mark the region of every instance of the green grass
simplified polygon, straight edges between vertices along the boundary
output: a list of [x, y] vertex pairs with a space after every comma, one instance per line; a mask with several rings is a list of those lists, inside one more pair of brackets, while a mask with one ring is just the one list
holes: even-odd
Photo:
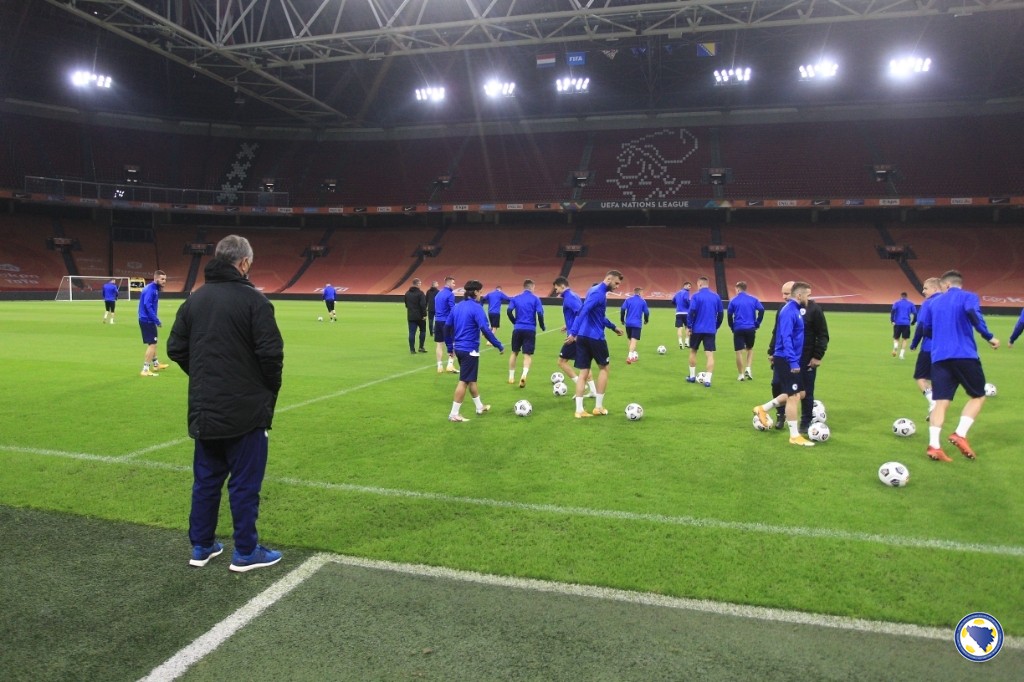
[[[912, 381], [913, 356], [902, 362], [890, 358], [888, 315], [828, 313], [832, 340], [816, 390], [827, 406], [833, 439], [810, 450], [790, 447], [782, 432], [758, 433], [751, 428], [751, 406], [768, 399], [768, 373], [761, 334], [752, 384], [736, 382], [730, 335], [722, 331], [713, 389], [684, 384], [685, 355], [676, 348], [671, 310], [656, 308], [640, 342], [641, 362], [626, 367], [624, 339], [610, 338], [614, 358], [605, 419], [574, 420], [571, 398], [553, 398], [547, 377], [556, 367], [560, 332], [542, 334], [527, 389], [507, 385], [507, 359], [488, 349], [481, 358], [480, 388], [493, 413], [477, 419], [466, 401], [467, 425], [446, 422], [456, 378], [434, 370], [433, 355], [409, 355], [401, 304], [342, 303], [338, 324], [317, 323], [318, 302], [277, 302], [287, 357], [259, 523], [264, 542], [375, 558], [948, 628], [974, 609], [995, 614], [1010, 636], [1024, 634], [1024, 557], [1018, 398], [1024, 375], [1020, 349], [981, 350], [987, 376], [1000, 387], [970, 433], [980, 458], [970, 463], [946, 445], [955, 462], [943, 465], [926, 460], [926, 404]], [[143, 352], [131, 304], [122, 303], [117, 326], [100, 325], [100, 303], [0, 303], [0, 361], [6, 385], [0, 420], [0, 505], [44, 509], [184, 531], [188, 513], [191, 449], [185, 430], [186, 377], [173, 367], [154, 380], [138, 377]], [[878, 465], [893, 458], [909, 465], [913, 478], [906, 489], [886, 489], [875, 476]], [[905, 416], [918, 423], [918, 435], [901, 440], [889, 433], [893, 419]], [[627, 422], [622, 407], [635, 400], [646, 408], [642, 422]], [[511, 405], [524, 396], [535, 405], [532, 417], [515, 418]], [[1014, 320], [992, 317], [989, 324], [1004, 343]], [[168, 327], [179, 301], [164, 300], [161, 308]], [[953, 542], [953, 547], [907, 546], [905, 540]], [[954, 427], [963, 395], [957, 398], [943, 434]], [[219, 533], [231, 538], [226, 505]], [[1007, 546], [1008, 552], [978, 551], [974, 546]], [[670, 346], [666, 357], [654, 354], [657, 344]], [[549, 307], [551, 327], [561, 312]], [[182, 531], [182, 561], [188, 548]]]

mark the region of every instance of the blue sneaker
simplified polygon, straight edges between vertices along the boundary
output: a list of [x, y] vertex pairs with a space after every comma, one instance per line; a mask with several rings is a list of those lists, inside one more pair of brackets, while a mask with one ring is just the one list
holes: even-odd
[[236, 548], [234, 552], [232, 562], [228, 569], [234, 572], [245, 572], [254, 569], [264, 567], [271, 566], [279, 562], [282, 558], [282, 553], [278, 551], [272, 550], [257, 544], [256, 548], [250, 555], [241, 555]]
[[711, 382], [709, 381], [707, 382], [705, 382], [704, 385], [705, 387], [710, 388], [711, 386]]
[[696, 378], [694, 377], [687, 377], [686, 380], [686, 382], [691, 383], [696, 383]]
[[220, 555], [223, 551], [223, 543], [215, 542], [206, 548], [199, 545], [193, 546], [192, 552], [192, 556], [189, 562], [189, 566], [199, 567], [203, 567], [213, 558]]

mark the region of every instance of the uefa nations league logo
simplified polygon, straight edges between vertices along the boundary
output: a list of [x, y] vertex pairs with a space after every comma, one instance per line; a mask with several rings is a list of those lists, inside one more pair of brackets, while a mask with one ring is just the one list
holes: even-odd
[[957, 626], [954, 638], [957, 649], [961, 655], [970, 661], [977, 662], [987, 661], [995, 657], [1001, 648], [1004, 640], [1002, 627], [994, 617], [986, 613], [980, 612], [974, 612], [964, 617]]

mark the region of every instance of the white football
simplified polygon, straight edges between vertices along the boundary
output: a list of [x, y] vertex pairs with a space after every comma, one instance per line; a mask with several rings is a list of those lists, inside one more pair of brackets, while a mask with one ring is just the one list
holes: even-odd
[[908, 484], [910, 474], [909, 470], [902, 464], [898, 462], [886, 462], [878, 469], [878, 478], [885, 485], [893, 487], [902, 487]]
[[810, 440], [818, 442], [826, 442], [830, 437], [830, 428], [823, 422], [815, 422], [810, 425], [807, 432]]
[[901, 437], [908, 437], [914, 435], [916, 432], [916, 426], [914, 422], [907, 418], [899, 418], [893, 422], [892, 429], [894, 434]]
[[323, 321], [323, 317], [322, 316], [318, 316], [317, 319], [318, 322], [322, 322]]
[[639, 420], [643, 417], [644, 413], [642, 406], [637, 403], [629, 403], [625, 409], [625, 414], [628, 420], [635, 421]]
[[567, 394], [568, 390], [567, 384], [561, 381], [554, 384], [552, 389], [555, 396], [564, 396]]
[[699, 372], [696, 376], [696, 382], [700, 384], [706, 384], [708, 381], [706, 372]]
[[523, 399], [516, 402], [514, 406], [514, 412], [517, 416], [524, 417], [529, 416], [532, 412], [532, 404], [527, 400]]
[[997, 388], [994, 384], [990, 383], [986, 383], [984, 386], [984, 392], [986, 397], [992, 397], [997, 395]]
[[667, 349], [665, 345], [661, 345], [657, 347], [657, 353], [661, 355], [663, 355], [667, 353]]
[[760, 431], [769, 431], [773, 427], [774, 423], [770, 415], [768, 417], [769, 424], [766, 426], [762, 425], [759, 418], [757, 414], [754, 414], [752, 423], [755, 430]]
[[823, 404], [816, 400], [812, 410], [812, 422], [817, 423], [823, 423], [827, 421], [827, 415]]
[[553, 385], [565, 381], [565, 377], [563, 373], [555, 371], [557, 372], [552, 373], [550, 379]]

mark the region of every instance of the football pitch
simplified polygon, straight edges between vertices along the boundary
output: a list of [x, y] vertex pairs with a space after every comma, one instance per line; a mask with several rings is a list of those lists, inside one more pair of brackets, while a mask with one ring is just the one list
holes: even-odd
[[[0, 302], [0, 362], [6, 382], [0, 421], [0, 525], [14, 550], [6, 556], [1, 629], [10, 644], [0, 658], [7, 679], [139, 679], [232, 617], [239, 628], [210, 656], [195, 658], [184, 679], [207, 679], [246, 669], [290, 679], [805, 679], [809, 656], [820, 655], [809, 675], [816, 679], [1011, 679], [1023, 668], [1024, 607], [1019, 395], [1024, 378], [1024, 348], [1005, 349], [1014, 318], [987, 318], [1004, 348], [980, 350], [988, 379], [999, 387], [969, 434], [979, 459], [969, 462], [946, 443], [950, 465], [926, 460], [926, 403], [911, 380], [915, 356], [893, 359], [888, 314], [826, 312], [832, 339], [816, 387], [826, 407], [832, 439], [813, 448], [790, 447], [783, 432], [755, 432], [750, 407], [768, 400], [767, 332], [759, 335], [753, 382], [738, 382], [728, 330], [721, 332], [712, 388], [684, 383], [686, 354], [676, 347], [672, 310], [655, 308], [639, 346], [640, 362], [625, 365], [626, 340], [610, 336], [613, 359], [606, 417], [575, 421], [571, 398], [552, 396], [550, 379], [561, 340], [561, 311], [551, 305], [526, 388], [507, 384], [508, 355], [483, 351], [479, 388], [492, 411], [457, 425], [446, 421], [456, 377], [435, 372], [433, 353], [409, 355], [402, 305], [341, 302], [338, 323], [318, 323], [319, 302], [277, 301], [275, 305], [285, 341], [285, 367], [259, 521], [262, 541], [286, 552], [280, 566], [232, 577], [220, 559], [199, 570], [187, 567], [191, 445], [185, 431], [186, 377], [174, 366], [152, 379], [138, 376], [143, 352], [132, 303], [120, 302], [117, 325], [103, 325], [100, 302]], [[1008, 639], [1000, 655], [986, 664], [967, 663], [953, 647], [953, 631], [959, 619], [978, 610], [998, 618]], [[912, 471], [907, 488], [885, 488], [876, 477], [880, 463], [899, 460]], [[890, 426], [898, 416], [915, 420], [917, 435], [898, 439]], [[239, 610], [269, 593], [266, 609], [238, 622]], [[707, 649], [722, 646], [753, 667], [737, 668]], [[163, 300], [164, 343], [179, 300]], [[627, 421], [622, 409], [632, 401], [645, 407], [642, 421]], [[524, 397], [534, 405], [530, 417], [515, 417], [511, 406]], [[965, 397], [959, 395], [942, 433], [950, 433]], [[219, 535], [231, 541], [226, 495]], [[507, 344], [511, 326], [505, 321], [497, 336]], [[330, 666], [345, 660], [348, 676]]]

